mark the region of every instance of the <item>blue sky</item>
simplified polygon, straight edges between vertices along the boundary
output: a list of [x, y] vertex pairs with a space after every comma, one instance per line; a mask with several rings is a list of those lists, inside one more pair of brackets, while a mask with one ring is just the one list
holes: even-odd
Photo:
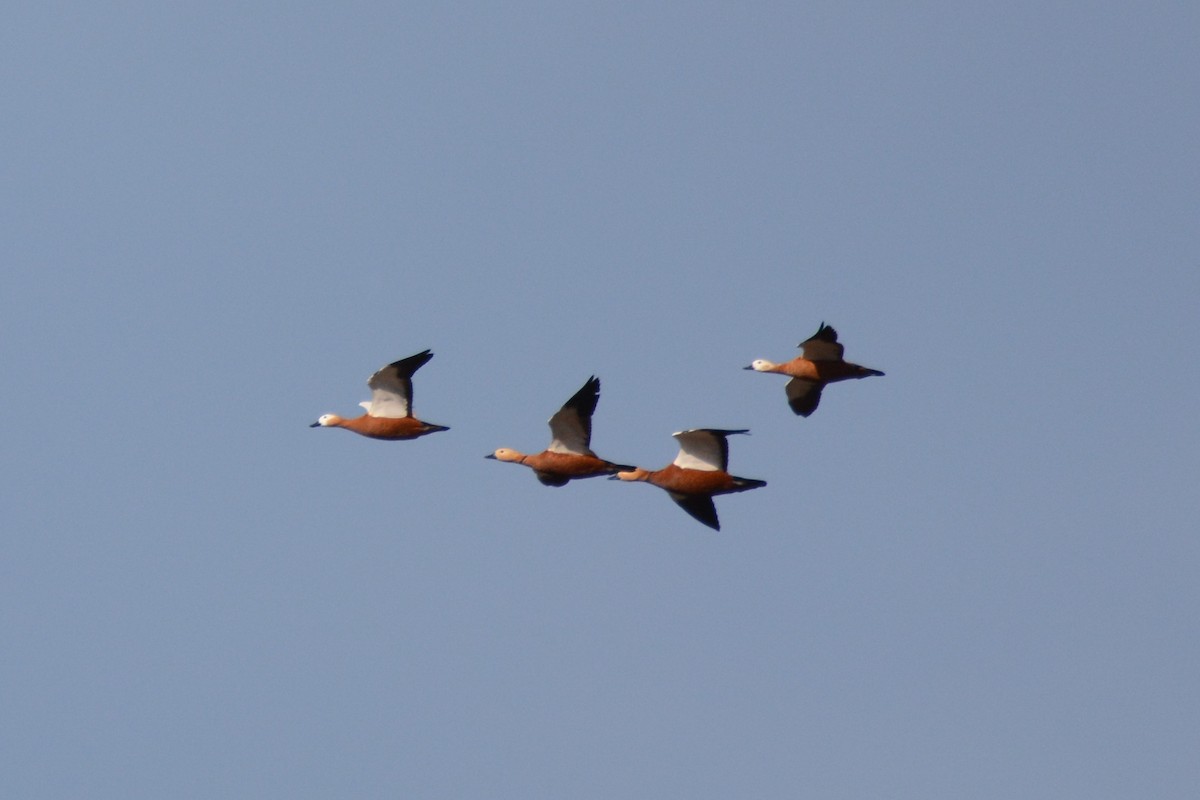
[[[0, 33], [5, 69], [0, 147], [4, 184], [3, 400], [7, 415], [0, 585], [0, 780], [11, 797], [467, 797], [1186, 798], [1199, 785], [1197, 398], [1200, 16], [1192, 4], [724, 4], [19, 4]], [[606, 458], [656, 468], [675, 457], [673, 431], [694, 427], [751, 428], [731, 443], [731, 469], [768, 487], [718, 500], [722, 532], [701, 527], [655, 488], [596, 480], [545, 489], [527, 470], [482, 459], [495, 448], [541, 449], [549, 415], [593, 373], [603, 380], [592, 445]], [[375, 368], [429, 347], [436, 357], [416, 375], [416, 413], [451, 430], [413, 442], [385, 443], [306, 426], [323, 412], [353, 413]], [[753, 358], [787, 359], [822, 320], [837, 326], [849, 358], [888, 375], [831, 387], [813, 418], [791, 415], [780, 378], [741, 371]]]

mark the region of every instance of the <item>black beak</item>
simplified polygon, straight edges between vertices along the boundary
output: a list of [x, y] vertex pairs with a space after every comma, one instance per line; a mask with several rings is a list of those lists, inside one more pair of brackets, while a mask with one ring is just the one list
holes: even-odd
[[745, 370], [753, 370], [753, 366], [752, 365], [749, 365], [742, 368]]
[[317, 427], [321, 427], [319, 422], [315, 422], [311, 424], [308, 426], [311, 428]]
[[489, 459], [496, 460], [496, 457], [493, 452], [493, 454], [488, 454], [484, 456], [485, 459]]

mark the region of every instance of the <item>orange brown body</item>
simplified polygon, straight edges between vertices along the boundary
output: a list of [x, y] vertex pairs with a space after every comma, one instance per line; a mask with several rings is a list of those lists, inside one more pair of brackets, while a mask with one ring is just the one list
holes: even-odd
[[819, 405], [823, 388], [828, 384], [853, 379], [885, 375], [880, 371], [843, 360], [844, 347], [837, 341], [837, 332], [832, 327], [822, 323], [817, 333], [799, 345], [802, 349], [802, 355], [784, 363], [777, 363], [764, 359], [757, 359], [744, 369], [786, 375], [792, 379], [785, 386], [789, 406], [795, 414], [806, 417], [810, 416]]
[[638, 467], [617, 472], [613, 479], [632, 482], [645, 482], [665, 490], [674, 502], [695, 519], [714, 530], [720, 530], [720, 524], [713, 500], [714, 496], [746, 491], [766, 486], [766, 481], [735, 476], [727, 472], [728, 458], [728, 445], [726, 440], [729, 435], [749, 433], [745, 430], [693, 429], [672, 434], [680, 442], [680, 452], [673, 463], [659, 470], [649, 470]]
[[340, 427], [370, 438], [384, 440], [411, 440], [431, 433], [448, 430], [447, 427], [424, 422], [414, 417], [391, 418], [375, 417], [365, 414], [359, 417], [347, 419], [332, 415], [322, 424], [327, 427]]
[[600, 380], [593, 375], [549, 420], [552, 437], [549, 447], [538, 454], [525, 454], [510, 448], [500, 448], [485, 457], [504, 462], [521, 464], [533, 469], [538, 480], [544, 485], [559, 487], [566, 485], [570, 480], [613, 474], [620, 470], [633, 469], [626, 465], [616, 464], [600, 458], [590, 448], [592, 417], [597, 406], [600, 392]]
[[344, 418], [336, 414], [324, 414], [309, 427], [339, 427], [370, 438], [384, 440], [410, 440], [432, 433], [449, 430], [448, 427], [425, 422], [415, 417], [412, 412], [412, 375], [434, 356], [430, 350], [393, 362], [376, 371], [368, 380], [368, 386], [372, 391], [372, 400], [360, 404], [368, 412], [356, 418]]
[[539, 481], [546, 485], [561, 486], [572, 480], [614, 474], [627, 466], [615, 464], [593, 455], [544, 451], [537, 454], [523, 454], [503, 447], [491, 456], [497, 460], [521, 464], [533, 469]]
[[787, 362], [772, 365], [758, 370], [759, 371], [786, 375], [822, 384], [827, 384], [847, 380], [882, 375], [880, 371], [867, 368], [846, 361], [812, 361], [801, 356]]
[[618, 474], [622, 480], [633, 481], [643, 481], [675, 494], [686, 495], [712, 496], [740, 492], [766, 485], [761, 481], [736, 477], [724, 471], [700, 470], [682, 468], [672, 464], [661, 469], [652, 471], [640, 468]]

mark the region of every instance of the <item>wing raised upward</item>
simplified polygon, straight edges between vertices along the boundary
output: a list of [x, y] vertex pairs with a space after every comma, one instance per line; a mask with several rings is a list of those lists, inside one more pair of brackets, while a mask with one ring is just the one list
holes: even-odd
[[708, 471], [726, 471], [728, 460], [728, 447], [726, 436], [734, 434], [745, 434], [750, 432], [746, 429], [736, 430], [714, 429], [692, 429], [672, 434], [679, 441], [680, 451], [673, 463], [680, 468]]
[[837, 331], [832, 327], [822, 322], [816, 334], [798, 345], [801, 349], [803, 357], [811, 361], [839, 361], [843, 359], [844, 348], [837, 340]]
[[372, 391], [372, 398], [367, 407], [368, 415], [385, 418], [402, 418], [412, 416], [412, 401], [413, 393], [411, 376], [434, 356], [429, 349], [392, 363], [375, 372], [368, 381], [368, 386]]
[[552, 439], [548, 448], [550, 452], [589, 455], [594, 455], [590, 448], [591, 424], [592, 416], [598, 403], [600, 380], [593, 375], [549, 420]]

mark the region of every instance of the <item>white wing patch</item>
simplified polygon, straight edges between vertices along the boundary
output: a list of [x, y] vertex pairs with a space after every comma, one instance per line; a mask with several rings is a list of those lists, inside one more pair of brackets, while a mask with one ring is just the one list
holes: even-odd
[[373, 399], [367, 406], [367, 411], [371, 416], [383, 418], [404, 418], [410, 416], [408, 399], [401, 395], [386, 390], [378, 389], [373, 392]]
[[679, 432], [672, 435], [679, 441], [680, 451], [673, 463], [680, 468], [707, 471], [725, 470], [727, 449], [724, 437], [704, 429], [697, 429]]
[[557, 453], [595, 455], [590, 449], [590, 432], [578, 413], [574, 408], [564, 407], [554, 414], [549, 421], [552, 437], [548, 450]]
[[599, 399], [599, 379], [593, 375], [549, 420], [552, 438], [548, 451], [556, 453], [596, 456], [590, 448], [591, 418]]
[[383, 418], [402, 418], [409, 417], [412, 392], [411, 378], [400, 375], [394, 365], [389, 365], [373, 374], [367, 383], [372, 392], [372, 398], [366, 409], [371, 416]]

